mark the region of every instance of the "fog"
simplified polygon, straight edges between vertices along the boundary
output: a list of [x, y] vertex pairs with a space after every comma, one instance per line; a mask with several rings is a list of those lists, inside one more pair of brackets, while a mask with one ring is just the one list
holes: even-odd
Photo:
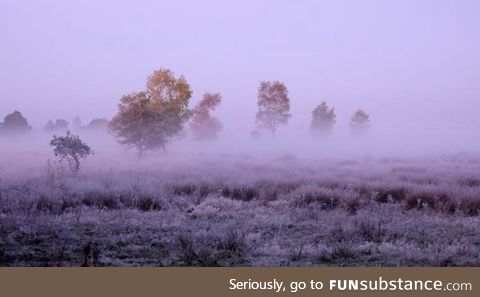
[[[113, 0], [0, 0], [0, 266], [82, 266], [86, 267], [151, 266], [256, 266], [265, 267], [340, 266], [409, 267], [480, 266], [479, 232], [480, 218], [480, 1], [470, 0], [250, 0], [236, 1], [214, 0], [195, 1]], [[190, 89], [179, 76], [183, 75], [194, 93], [189, 99]], [[286, 124], [273, 127], [287, 117], [291, 115]]]
[[[1, 140], [3, 151], [22, 148], [48, 150], [49, 136], [40, 131], [47, 120], [61, 118], [71, 121], [77, 115], [86, 123], [93, 118], [113, 118], [121, 95], [144, 89], [146, 77], [155, 69], [165, 67], [185, 76], [193, 90], [191, 107], [198, 102], [205, 91], [221, 92], [224, 100], [214, 115], [223, 122], [223, 130], [218, 141], [209, 143], [191, 142], [189, 134], [168, 144], [168, 154], [187, 153], [283, 155], [326, 157], [379, 156], [388, 155], [426, 155], [479, 150], [480, 66], [480, 35], [478, 15], [480, 4], [476, 1], [255, 1], [131, 1], [21, 1], [5, 0], [0, 3], [0, 118], [16, 110], [21, 111], [34, 128], [29, 139]], [[258, 85], [262, 80], [281, 80], [289, 90], [292, 116], [287, 126], [281, 126], [275, 140], [266, 132], [259, 138], [253, 138], [250, 131], [254, 130]], [[335, 108], [337, 121], [331, 136], [324, 139], [312, 139], [309, 130], [312, 109], [322, 101]], [[360, 108], [368, 112], [371, 118], [369, 132], [361, 137], [351, 135], [348, 122], [353, 112]], [[123, 151], [112, 136], [80, 135], [98, 152]]]

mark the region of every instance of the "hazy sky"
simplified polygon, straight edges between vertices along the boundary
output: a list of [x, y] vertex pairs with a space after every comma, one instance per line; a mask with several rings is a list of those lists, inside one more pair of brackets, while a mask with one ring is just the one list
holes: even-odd
[[22, 111], [34, 126], [42, 126], [48, 119], [62, 117], [70, 120], [77, 114], [86, 122], [95, 117], [112, 117], [121, 94], [141, 90], [149, 73], [158, 67], [168, 67], [178, 74], [184, 74], [194, 89], [194, 104], [205, 90], [222, 92], [225, 100], [218, 115], [228, 124], [237, 123], [245, 127], [253, 127], [257, 88], [260, 80], [280, 80], [286, 82], [292, 102], [292, 125], [308, 127], [311, 109], [324, 99], [336, 107], [339, 123], [344, 124], [355, 109], [361, 107], [371, 113], [373, 122], [397, 129], [405, 119], [412, 125], [421, 124], [425, 127], [446, 126], [478, 127], [480, 103], [480, 1], [451, 0], [351, 1], [288, 0], [198, 1], [160, 1], [146, 0], [126, 1], [0, 0], [0, 117], [16, 109]]

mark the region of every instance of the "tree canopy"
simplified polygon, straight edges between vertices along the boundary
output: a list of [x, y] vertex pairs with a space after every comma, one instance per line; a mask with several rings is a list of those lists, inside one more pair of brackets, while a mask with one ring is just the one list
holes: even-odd
[[277, 81], [269, 82], [271, 81], [265, 81], [260, 84], [258, 91], [258, 99], [257, 103], [258, 107], [258, 111], [256, 115], [256, 122], [262, 127], [271, 131], [274, 137], [279, 125], [286, 124], [291, 116], [289, 113], [290, 109], [290, 100], [288, 96], [288, 91], [284, 83]]
[[92, 119], [85, 127], [85, 129], [94, 130], [99, 130], [107, 131], [109, 126], [109, 122], [107, 119], [103, 118], [94, 118], [96, 119]]
[[136, 148], [141, 156], [144, 151], [160, 148], [165, 149], [168, 142], [172, 137], [180, 133], [183, 128], [184, 123], [190, 118], [191, 112], [188, 107], [192, 92], [190, 86], [183, 76], [176, 78], [173, 72], [167, 69], [161, 69], [153, 72], [148, 78], [145, 91], [129, 94], [122, 97], [118, 106], [118, 112], [112, 120], [110, 124], [112, 129], [116, 134], [120, 143]]
[[350, 127], [355, 130], [364, 130], [368, 128], [369, 127], [370, 117], [366, 112], [361, 109], [358, 109], [352, 116], [350, 122]]
[[312, 112], [311, 131], [316, 134], [320, 133], [321, 134], [330, 132], [335, 124], [335, 120], [336, 116], [334, 108], [329, 108], [325, 101], [315, 107]]
[[193, 110], [193, 115], [191, 123], [191, 127], [193, 135], [194, 140], [204, 141], [215, 140], [218, 136], [218, 134], [222, 127], [221, 122], [216, 118], [211, 116], [211, 112], [221, 103], [222, 98], [221, 94], [217, 93], [208, 93], [208, 92], [203, 95], [203, 99], [199, 103]]
[[5, 116], [3, 123], [0, 124], [0, 131], [1, 133], [10, 134], [21, 134], [29, 131], [32, 129], [27, 120], [19, 111], [14, 111], [14, 112]]
[[70, 131], [67, 131], [65, 136], [58, 136], [54, 135], [52, 140], [50, 144], [54, 149], [54, 154], [62, 160], [66, 159], [73, 174], [73, 175], [77, 175], [80, 168], [80, 160], [85, 158], [89, 155], [94, 153], [93, 152], [90, 147], [86, 144], [76, 135], [71, 134]]

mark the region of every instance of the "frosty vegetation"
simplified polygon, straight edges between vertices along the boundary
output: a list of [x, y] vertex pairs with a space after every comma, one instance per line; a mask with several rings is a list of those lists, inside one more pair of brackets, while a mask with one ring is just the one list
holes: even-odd
[[[291, 157], [272, 159], [233, 156], [213, 157], [199, 156], [195, 158], [147, 157], [144, 164], [139, 164], [135, 157], [113, 166], [112, 156], [99, 158], [96, 154], [95, 165], [87, 165], [76, 178], [55, 173], [49, 178], [35, 170], [17, 177], [13, 174], [0, 175], [0, 266], [7, 266], [303, 266], [480, 266], [479, 242], [480, 182], [480, 158], [472, 155], [459, 155], [437, 159], [410, 160], [394, 158], [383, 159], [305, 162]], [[8, 161], [3, 160], [3, 166], [9, 166]]]

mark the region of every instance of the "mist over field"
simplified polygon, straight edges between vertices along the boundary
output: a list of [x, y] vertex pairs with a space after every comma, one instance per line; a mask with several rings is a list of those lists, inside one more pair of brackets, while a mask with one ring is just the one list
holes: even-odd
[[228, 1], [62, 1], [0, 1], [0, 266], [480, 266], [480, 116], [480, 26], [478, 1]]

